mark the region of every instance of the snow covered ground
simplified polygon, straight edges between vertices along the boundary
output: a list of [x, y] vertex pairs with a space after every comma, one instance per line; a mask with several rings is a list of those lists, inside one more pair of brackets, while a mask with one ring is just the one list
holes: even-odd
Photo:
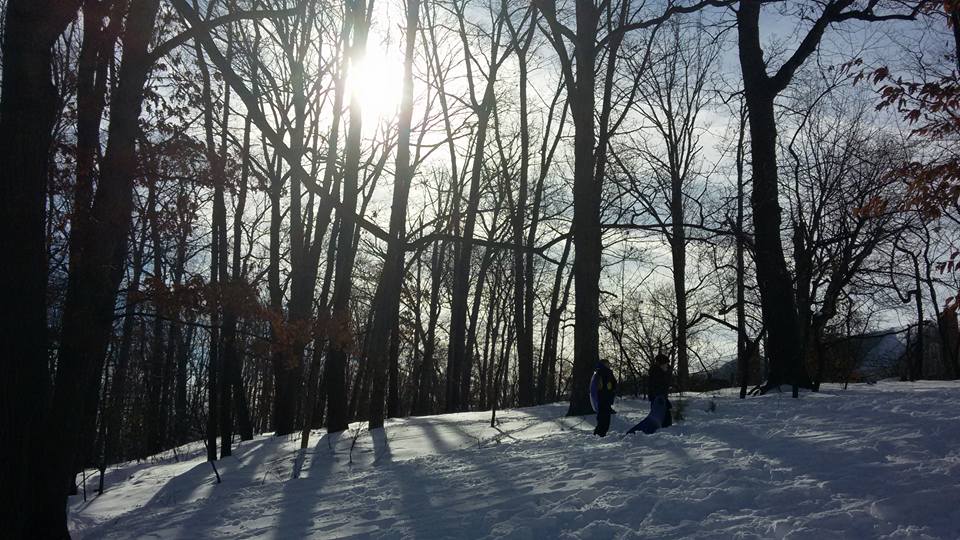
[[[358, 427], [339, 436], [315, 435], [297, 479], [291, 480], [300, 441], [265, 437], [241, 444], [233, 456], [217, 463], [224, 482], [217, 484], [198, 444], [181, 449], [180, 462], [167, 458], [154, 465], [130, 464], [108, 471], [106, 493], [85, 503], [78, 496], [71, 499], [71, 529], [79, 538], [818, 538], [960, 538], [960, 385], [956, 382], [881, 383], [842, 390], [833, 386], [795, 401], [786, 394], [740, 400], [730, 392], [688, 396], [686, 421], [652, 435], [621, 435], [647, 414], [647, 402], [619, 399], [608, 438], [592, 437], [593, 418], [564, 418], [565, 404], [498, 412], [499, 426], [491, 429], [489, 412], [393, 420], [372, 434]], [[97, 477], [88, 478], [88, 493], [94, 493]]]

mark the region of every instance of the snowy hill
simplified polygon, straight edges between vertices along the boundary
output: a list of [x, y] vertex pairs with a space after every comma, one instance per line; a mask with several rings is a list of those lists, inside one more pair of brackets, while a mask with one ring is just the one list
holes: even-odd
[[[314, 438], [298, 479], [291, 480], [299, 441], [263, 437], [240, 445], [234, 456], [217, 462], [223, 482], [217, 485], [199, 445], [181, 449], [181, 462], [170, 459], [152, 466], [129, 464], [108, 472], [106, 493], [85, 503], [78, 497], [71, 498], [71, 530], [80, 538], [857, 538], [960, 538], [960, 385], [956, 382], [885, 383], [853, 386], [845, 392], [832, 385], [819, 394], [808, 393], [793, 401], [786, 393], [739, 401], [732, 393], [688, 397], [687, 421], [652, 435], [620, 435], [647, 413], [645, 401], [618, 400], [610, 436], [602, 440], [591, 435], [593, 418], [564, 418], [565, 404], [498, 412], [499, 427], [489, 428], [489, 412], [394, 420], [372, 434], [364, 430]], [[88, 478], [88, 493], [95, 489], [96, 477]], [[709, 399], [717, 405], [714, 413], [706, 410]]]

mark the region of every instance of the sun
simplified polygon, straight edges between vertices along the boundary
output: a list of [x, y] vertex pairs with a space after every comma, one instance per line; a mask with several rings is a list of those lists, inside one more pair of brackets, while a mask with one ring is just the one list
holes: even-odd
[[358, 98], [362, 110], [364, 123], [378, 123], [382, 121], [388, 121], [396, 115], [401, 99], [403, 77], [402, 72], [402, 61], [388, 57], [383, 50], [370, 48], [360, 61], [350, 67], [347, 79], [347, 86], [350, 96]]

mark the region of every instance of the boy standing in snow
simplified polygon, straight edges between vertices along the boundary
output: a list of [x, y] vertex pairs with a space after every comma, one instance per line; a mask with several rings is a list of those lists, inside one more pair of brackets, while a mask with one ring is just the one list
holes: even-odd
[[667, 407], [661, 427], [668, 427], [672, 425], [671, 404], [668, 397], [671, 376], [670, 372], [669, 359], [663, 353], [659, 353], [650, 368], [648, 380], [648, 398], [652, 403], [658, 396], [662, 396], [666, 400]]
[[614, 413], [612, 406], [615, 399], [616, 379], [609, 367], [605, 365], [603, 361], [599, 361], [596, 366], [595, 371], [595, 376], [597, 383], [597, 424], [593, 433], [601, 437], [605, 436], [609, 428], [610, 422], [610, 416]]

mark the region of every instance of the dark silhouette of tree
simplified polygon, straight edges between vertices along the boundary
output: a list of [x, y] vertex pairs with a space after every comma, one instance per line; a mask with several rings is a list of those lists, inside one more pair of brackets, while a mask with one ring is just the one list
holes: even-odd
[[792, 81], [797, 71], [816, 50], [830, 25], [852, 20], [871, 21], [909, 19], [915, 16], [923, 2], [904, 13], [876, 13], [879, 0], [871, 0], [862, 6], [852, 0], [834, 0], [815, 7], [816, 17], [792, 54], [770, 75], [761, 42], [760, 15], [763, 2], [759, 0], [741, 0], [737, 10], [737, 25], [739, 41], [739, 52], [745, 100], [749, 115], [752, 179], [751, 200], [755, 232], [755, 259], [768, 343], [767, 353], [770, 367], [764, 390], [792, 383], [795, 398], [799, 387], [810, 387], [812, 383], [801, 357], [802, 345], [798, 315], [792, 284], [793, 278], [786, 265], [780, 232], [781, 218], [777, 162], [777, 122], [774, 110], [774, 100]]
[[0, 188], [0, 249], [7, 260], [17, 263], [0, 265], [0, 276], [5, 289], [2, 299], [3, 332], [0, 340], [5, 376], [0, 384], [0, 428], [6, 441], [0, 454], [5, 465], [0, 477], [12, 496], [4, 498], [2, 520], [12, 537], [66, 535], [65, 504], [66, 489], [54, 492], [42, 479], [46, 470], [40, 461], [47, 440], [45, 430], [52, 422], [48, 407], [50, 393], [46, 307], [47, 267], [45, 237], [45, 202], [49, 155], [58, 99], [51, 78], [53, 45], [77, 14], [81, 1], [58, 1], [10, 0], [6, 6], [3, 37], [3, 75], [0, 99]]

